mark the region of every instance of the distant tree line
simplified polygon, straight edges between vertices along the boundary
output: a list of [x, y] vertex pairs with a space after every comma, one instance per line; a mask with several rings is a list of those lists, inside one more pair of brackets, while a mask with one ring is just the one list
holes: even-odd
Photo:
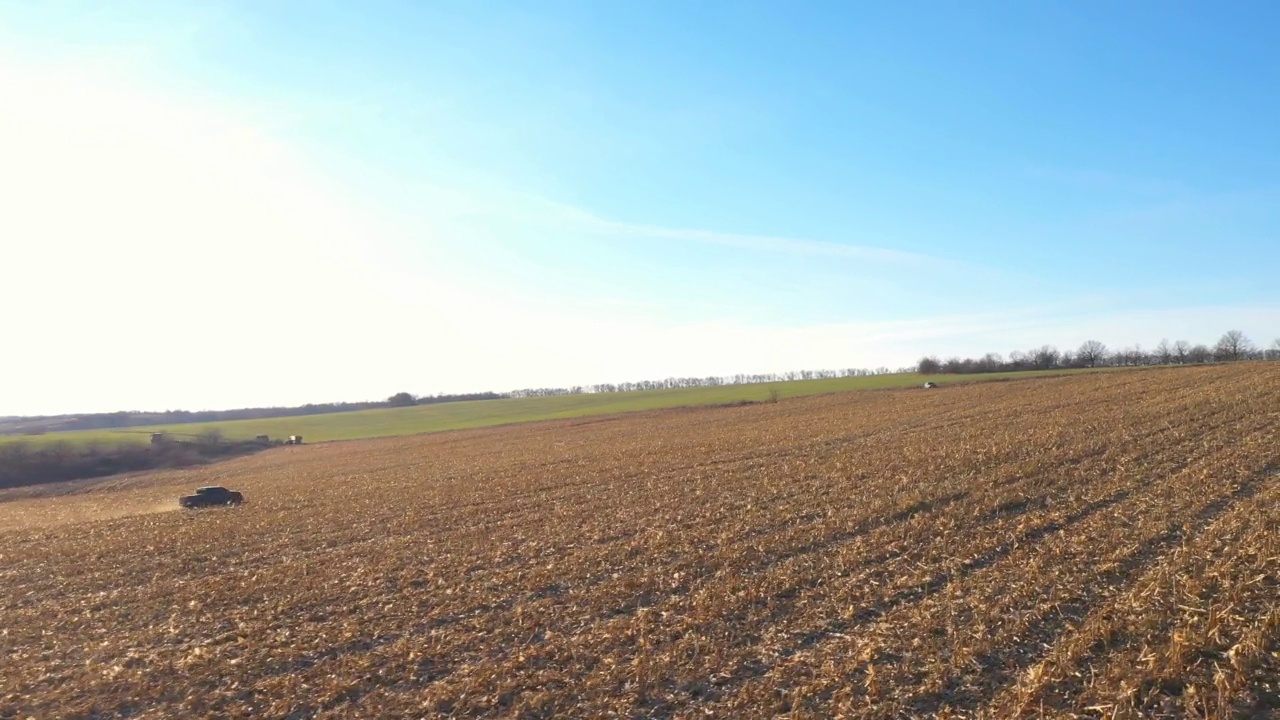
[[419, 396], [406, 392], [397, 393], [388, 398], [385, 405], [392, 407], [402, 407], [466, 401], [472, 401], [495, 400], [510, 397], [509, 394], [491, 392], [483, 392], [452, 394], [442, 394]]
[[868, 376], [912, 372], [915, 368], [901, 368], [893, 370], [883, 366], [873, 370], [854, 368], [835, 370], [800, 370], [781, 373], [747, 374], [737, 374], [729, 376], [673, 377], [660, 380], [647, 380], [558, 387], [524, 388], [502, 393], [487, 392], [458, 395], [417, 396], [405, 392], [398, 393], [388, 398], [387, 404], [394, 406], [406, 406], [466, 400], [485, 400], [511, 398], [549, 397], [584, 394], [615, 393], [737, 385]]
[[475, 400], [500, 399], [505, 395], [492, 392], [473, 393], [416, 397], [406, 393], [399, 393], [384, 401], [348, 402], [309, 404], [291, 407], [247, 408], [216, 411], [196, 411], [174, 410], [160, 412], [136, 411], [74, 415], [33, 417], [15, 417], [0, 419], [0, 433], [9, 435], [82, 430], [113, 429], [143, 426], [168, 425], [283, 417], [292, 417], [355, 411], [410, 405]]
[[13, 418], [0, 422], [0, 434], [34, 434], [42, 432], [127, 428], [140, 426], [184, 424], [236, 420], [299, 416], [379, 408], [388, 406], [385, 402], [355, 402], [310, 404], [292, 407], [248, 408], [217, 411], [188, 411], [184, 410], [154, 411], [123, 411], [108, 413]]
[[934, 356], [922, 358], [914, 369], [921, 374], [960, 374], [1082, 368], [1196, 364], [1250, 360], [1280, 360], [1280, 338], [1267, 349], [1257, 347], [1241, 330], [1229, 330], [1213, 345], [1195, 344], [1182, 340], [1171, 343], [1166, 339], [1148, 351], [1137, 345], [1113, 349], [1096, 340], [1086, 340], [1078, 349], [1061, 351], [1050, 344], [1026, 351], [1012, 351], [1007, 358], [997, 353], [989, 353], [979, 358], [952, 357], [944, 360]]
[[839, 370], [801, 370], [782, 373], [750, 374], [736, 374], [731, 376], [673, 377], [660, 380], [648, 380], [563, 387], [529, 388], [511, 391], [506, 397], [543, 397], [584, 394], [629, 392], [769, 383], [778, 382], [855, 377], [889, 374], [897, 372], [910, 372], [912, 368], [893, 370], [886, 367], [881, 367], [874, 370], [852, 368]]

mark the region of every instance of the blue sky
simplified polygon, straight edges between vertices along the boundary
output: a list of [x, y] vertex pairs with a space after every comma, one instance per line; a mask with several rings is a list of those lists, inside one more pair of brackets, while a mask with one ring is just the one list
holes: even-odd
[[1098, 339], [1113, 345], [1153, 345], [1163, 338], [1208, 342], [1236, 327], [1263, 346], [1280, 337], [1274, 269], [1280, 266], [1280, 138], [1273, 126], [1280, 107], [1280, 54], [1270, 41], [1280, 10], [1267, 3], [748, 3], [742, 2], [92, 3], [0, 1], [0, 90], [15, 110], [0, 118], [0, 204], [0, 302], [20, 316], [0, 379], [0, 414], [178, 407], [220, 407], [382, 397], [401, 390], [424, 393], [805, 368], [907, 366], [923, 354], [979, 354]]

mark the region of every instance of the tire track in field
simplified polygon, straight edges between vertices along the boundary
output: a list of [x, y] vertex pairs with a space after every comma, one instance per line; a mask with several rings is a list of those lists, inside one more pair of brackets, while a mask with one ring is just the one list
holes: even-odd
[[[1025, 494], [1034, 494], [1043, 488], [1035, 487], [1040, 478], [1029, 476], [1019, 478], [1007, 493], [998, 492], [980, 496], [980, 500], [971, 497], [957, 499], [937, 511], [908, 516], [895, 524], [870, 532], [866, 535], [832, 546], [817, 546], [811, 551], [800, 552], [774, 560], [761, 576], [760, 583], [770, 588], [770, 592], [794, 590], [794, 596], [781, 598], [776, 609], [784, 613], [779, 619], [769, 618], [748, 618], [753, 622], [765, 622], [764, 629], [770, 629], [770, 623], [775, 623], [782, 629], [799, 625], [805, 618], [798, 604], [805, 600], [820, 603], [823, 609], [830, 610], [833, 606], [829, 599], [841, 599], [851, 594], [841, 595], [837, 592], [848, 588], [833, 588], [825, 583], [824, 572], [834, 567], [834, 562], [848, 557], [855, 565], [859, 562], [868, 563], [862, 568], [871, 571], [878, 571], [876, 558], [884, 558], [878, 562], [893, 562], [896, 569], [909, 569], [912, 562], [921, 558], [928, 560], [929, 556], [923, 556], [912, 553], [912, 548], [900, 543], [910, 537], [917, 537], [915, 530], [906, 531], [907, 527], [923, 527], [935, 518], [939, 520], [953, 520], [959, 518], [966, 531], [970, 530], [969, 520], [975, 520], [979, 527], [991, 531], [995, 529], [1002, 530], [1033, 520], [1043, 526], [1044, 522], [1064, 519], [1063, 513], [1083, 509], [1081, 503], [1104, 501], [1106, 492], [1118, 492], [1128, 490], [1134, 494], [1130, 500], [1149, 496], [1148, 487], [1138, 485], [1132, 480], [1125, 480], [1121, 487], [1115, 487], [1114, 478], [1101, 479], [1091, 476], [1084, 480], [1085, 484], [1080, 490], [1063, 493], [1062, 504], [1048, 503], [1049, 493], [1041, 492], [1034, 498], [1026, 498]], [[454, 684], [447, 681], [452, 675], [442, 674], [447, 667], [436, 662], [441, 656], [428, 661], [419, 680], [427, 685], [416, 685], [404, 675], [397, 676], [405, 667], [402, 661], [393, 661], [394, 652], [404, 647], [414, 647], [415, 642], [421, 641], [425, 644], [427, 639], [419, 636], [426, 634], [410, 625], [403, 618], [408, 617], [398, 610], [395, 615], [389, 614], [378, 615], [376, 608], [384, 593], [392, 591], [375, 582], [375, 586], [364, 586], [356, 597], [359, 607], [349, 608], [355, 621], [364, 624], [349, 625], [345, 615], [340, 623], [334, 618], [320, 618], [315, 626], [304, 626], [320, 632], [340, 633], [354, 627], [357, 633], [364, 633], [365, 637], [348, 642], [342, 641], [339, 634], [335, 634], [332, 647], [341, 651], [331, 656], [322, 653], [310, 656], [315, 662], [301, 673], [302, 681], [312, 683], [312, 687], [318, 687], [315, 683], [329, 677], [337, 677], [346, 682], [361, 682], [356, 674], [371, 663], [388, 671], [387, 675], [404, 684], [401, 689], [410, 703], [416, 699], [430, 699], [443, 698], [451, 701], [453, 705], [417, 705], [420, 713], [428, 712], [431, 707], [454, 707], [461, 713], [468, 712], [468, 707], [474, 712], [483, 705], [467, 705], [461, 698], [475, 697], [474, 693], [483, 693], [489, 690], [508, 692], [503, 685], [485, 685], [483, 675], [470, 673], [460, 676]], [[513, 631], [519, 628], [518, 622], [509, 617], [522, 602], [518, 599], [514, 605], [504, 605], [503, 593], [509, 596], [508, 590], [530, 588], [538, 589], [536, 585], [529, 584], [534, 580], [540, 581], [544, 578], [554, 578], [558, 574], [569, 582], [585, 576], [600, 579], [602, 583], [592, 586], [591, 595], [604, 596], [603, 601], [619, 597], [629, 586], [616, 586], [609, 582], [606, 575], [600, 573], [600, 566], [581, 570], [573, 567], [564, 567], [578, 561], [586, 564], [619, 556], [616, 551], [600, 556], [575, 552], [564, 557], [564, 562], [554, 569], [548, 569], [546, 573], [531, 575], [522, 573], [519, 577], [497, 577], [485, 578], [486, 584], [505, 583], [496, 592], [493, 587], [458, 588], [463, 593], [473, 593], [473, 598], [486, 601], [487, 605], [472, 605], [481, 611], [488, 610], [488, 616], [472, 616], [460, 619], [453, 632], [441, 638], [431, 637], [430, 642], [439, 642], [442, 647], [467, 650], [455, 656], [469, 661], [475, 657], [483, 657], [486, 652], [490, 658], [495, 652], [500, 653], [510, 647], [508, 643]], [[564, 672], [579, 673], [586, 669], [587, 675], [569, 675], [568, 680], [573, 683], [571, 687], [558, 690], [561, 700], [580, 694], [585, 697], [585, 705], [545, 705], [542, 707], [577, 708], [580, 713], [603, 714], [603, 709], [613, 702], [616, 696], [624, 691], [619, 687], [609, 697], [603, 699], [590, 693], [599, 693], [600, 685], [590, 685], [598, 674], [609, 674], [613, 677], [614, 670], [604, 668], [600, 661], [606, 659], [624, 661], [642, 654], [633, 652], [642, 644], [629, 634], [626, 640], [614, 639], [611, 646], [607, 638], [586, 638], [580, 647], [573, 638], [562, 638], [538, 640], [529, 648], [537, 658], [545, 660], [551, 658], [563, 659]], [[771, 489], [755, 491], [751, 496], [754, 501], [772, 503], [759, 518], [766, 521], [777, 519], [784, 521], [774, 532], [761, 536], [769, 541], [762, 544], [763, 552], [753, 557], [760, 559], [770, 558], [771, 554], [784, 555], [797, 549], [804, 549], [821, 539], [820, 533], [839, 533], [844, 529], [830, 523], [825, 523], [820, 515], [805, 509], [798, 504], [794, 509], [798, 514], [791, 516], [793, 509], [789, 500], [782, 500], [778, 494]], [[713, 546], [706, 543], [711, 537], [695, 525], [681, 526], [690, 532], [691, 538], [680, 538], [681, 533], [673, 533], [667, 538], [647, 538], [638, 559], [646, 560], [646, 565], [638, 571], [646, 582], [671, 570], [686, 570], [686, 561], [691, 564], [714, 556]], [[402, 534], [393, 526], [388, 531], [395, 533], [394, 537], [384, 537], [382, 541], [374, 541], [367, 545], [354, 545], [341, 552], [333, 551], [323, 555], [316, 555], [316, 563], [308, 563], [312, 568], [319, 567], [323, 568], [325, 563], [333, 563], [334, 572], [342, 572], [349, 566], [359, 566], [363, 554], [369, 554], [373, 573], [403, 571], [409, 578], [414, 568], [412, 560], [406, 565], [403, 558], [393, 558], [386, 563], [376, 556], [386, 553], [395, 556], [403, 555], [412, 558], [412, 553], [405, 554], [406, 549], [411, 547], [414, 535], [410, 533]], [[620, 502], [638, 502], [644, 505], [634, 515], [620, 518], [623, 522], [635, 524], [650, 521], [654, 524], [661, 525], [672, 519], [683, 521], [687, 519], [694, 523], [707, 521], [709, 515], [699, 509], [687, 510], [666, 497], [654, 498], [663, 495], [679, 496], [680, 485], [677, 478], [670, 478], [650, 485], [641, 491], [623, 498]], [[311, 704], [311, 710], [319, 712], [327, 711], [331, 714], [357, 711], [354, 703], [363, 698], [367, 700], [381, 693], [392, 694], [396, 686], [387, 684], [380, 680], [367, 680], [373, 687], [352, 694], [345, 691], [328, 696]], [[574, 504], [576, 509], [585, 511], [579, 517], [578, 527], [598, 532], [604, 528], [602, 524], [606, 521], [596, 513], [597, 509], [610, 507], [609, 500], [589, 495], [589, 488], [579, 488], [569, 492], [563, 493], [557, 497], [557, 502]], [[542, 528], [546, 531], [541, 538], [545, 545], [553, 545], [557, 542], [573, 536], [573, 525], [562, 522], [560, 517], [554, 522], [541, 521], [533, 511], [519, 515], [516, 519], [508, 518], [510, 524], [502, 525], [502, 529], [524, 527]], [[302, 610], [312, 608], [335, 610], [335, 603], [342, 603], [347, 596], [322, 587], [307, 589], [306, 594], [299, 594], [302, 588], [281, 586], [280, 591], [293, 594], [289, 598]], [[525, 602], [525, 612], [546, 613], [541, 619], [555, 621], [554, 613], [565, 610], [596, 608], [587, 597], [579, 605], [563, 602], [566, 593], [549, 592], [545, 597], [534, 599], [542, 605]], [[1059, 488], [1073, 477], [1083, 476], [1086, 470], [1091, 468], [1096, 472], [1100, 469], [1110, 467], [1117, 462], [1124, 461], [1133, 463], [1132, 454], [1127, 452], [1115, 457], [1082, 460], [1083, 468], [1063, 469], [1049, 479], [1049, 487]], [[873, 597], [888, 598], [911, 590], [914, 582], [926, 582], [933, 576], [926, 573], [930, 570], [957, 572], [962, 566], [951, 564], [944, 558], [932, 561], [933, 567], [924, 566], [926, 574], [913, 573], [909, 581], [870, 592]], [[1092, 517], [1081, 520], [1079, 525], [1050, 532], [1047, 536], [1038, 540], [1027, 546], [1028, 552], [1043, 554], [1039, 549], [1048, 538], [1060, 538], [1066, 535], [1083, 536], [1086, 529], [1094, 527], [1100, 518], [1112, 516], [1113, 507], [1097, 511]], [[329, 531], [324, 525], [343, 519], [344, 515], [340, 513], [316, 514], [316, 520], [312, 525], [322, 538], [342, 542], [342, 538], [361, 538], [369, 531], [369, 527], [356, 527], [350, 532], [343, 530], [337, 533]], [[346, 517], [367, 519], [373, 518], [371, 528], [386, 527], [385, 520], [395, 518], [384, 514], [376, 504], [346, 507]], [[787, 495], [802, 499], [808, 496], [825, 502], [836, 499], [836, 495], [821, 492], [823, 477], [819, 477], [810, 482], [807, 478], [803, 487], [787, 491]], [[690, 592], [698, 592], [706, 587], [694, 585], [687, 591], [678, 586], [674, 587], [680, 593], [672, 595], [655, 594], [653, 600], [656, 605], [678, 611]], [[490, 669], [505, 670], [509, 681], [512, 670], [531, 683], [541, 676], [535, 674], [534, 665], [518, 665], [512, 658], [508, 657], [503, 662], [490, 665]], [[932, 488], [933, 494], [940, 496], [963, 491], [988, 492], [988, 487], [975, 480], [967, 480]], [[447, 549], [456, 555], [448, 567], [466, 569], [468, 549], [465, 545], [465, 539], [456, 535], [450, 535], [450, 542], [460, 543]], [[1158, 442], [1164, 436], [1140, 431], [1122, 433], [1117, 430], [1117, 435], [1128, 435], [1117, 443], [1136, 443], [1140, 450], [1150, 443]], [[650, 619], [655, 613], [647, 613], [643, 618], [632, 615], [623, 615], [608, 629], [613, 630], [621, 629], [629, 625], [642, 625], [648, 621], [654, 628], [664, 624]], [[870, 622], [872, 626], [885, 624], [886, 619], [906, 616], [914, 608], [921, 607], [921, 602], [904, 600], [902, 606]], [[992, 568], [1006, 567], [1009, 560], [1005, 558], [995, 560], [991, 566], [970, 571], [968, 577], [960, 577], [954, 582], [947, 583], [946, 588], [958, 587], [960, 582], [979, 575], [991, 575]], [[244, 670], [237, 670], [227, 663], [214, 663], [211, 659], [202, 672], [226, 672], [230, 678], [244, 679]], [[518, 714], [521, 704], [502, 704], [516, 702], [509, 699], [486, 707], [496, 714]], [[834, 647], [823, 638], [812, 647], [826, 651], [826, 656], [839, 661], [857, 659], [852, 657], [843, 659]], [[442, 611], [454, 612], [467, 606], [446, 600], [442, 597], [427, 596], [419, 599], [432, 602], [441, 601]], [[308, 532], [294, 532], [287, 540], [286, 546], [294, 547], [308, 545]], [[232, 543], [237, 551], [253, 547], [252, 540], [266, 535], [269, 530], [246, 538], [244, 542], [236, 541]], [[1125, 418], [1145, 425], [1151, 422], [1150, 413], [1134, 414], [1119, 413]], [[674, 645], [665, 639], [655, 639], [651, 636], [650, 643], [660, 643], [650, 646], [655, 652]], [[945, 542], [953, 542], [960, 547], [970, 547], [963, 543], [955, 542], [956, 536], [952, 535], [952, 540], [931, 542], [928, 546], [940, 550], [945, 549]], [[491, 551], [486, 547], [471, 548], [472, 560], [483, 557]], [[975, 552], [989, 551], [996, 548], [975, 542], [970, 549]], [[517, 684], [518, 692], [525, 692], [525, 697], [539, 690], [528, 685], [522, 686]], [[661, 507], [660, 514], [646, 518], [643, 513], [650, 507]], [[94, 652], [95, 663], [99, 660], [109, 661], [114, 659], [108, 654]], [[1184, 449], [1193, 439], [1178, 437], [1175, 445]], [[749, 482], [767, 484], [772, 480], [767, 477], [752, 477]], [[473, 515], [462, 513], [463, 517], [480, 520], [490, 513], [480, 513]], [[544, 513], [556, 509], [545, 504], [537, 504], [537, 510]], [[962, 423], [950, 425], [949, 438], [955, 437], [957, 427], [963, 427]], [[282, 573], [277, 579], [289, 581], [284, 565], [279, 568]], [[1061, 441], [1069, 444], [1077, 442], [1074, 437], [1060, 436]], [[770, 688], [752, 687], [758, 698], [762, 692], [770, 691]], [[531, 553], [526, 560], [535, 562], [544, 555]], [[409, 627], [409, 634], [398, 638], [393, 634]], [[236, 597], [234, 592], [227, 592], [224, 599], [233, 602]], [[646, 705], [638, 704], [632, 707], [633, 712], [643, 711]], [[476, 642], [477, 633], [490, 633], [482, 641]], [[731, 657], [742, 658], [737, 647], [733, 647]], [[107, 692], [106, 685], [94, 685], [98, 692]], [[450, 698], [450, 693], [460, 692], [472, 694]], [[794, 583], [787, 573], [794, 573], [801, 581]], [[731, 540], [717, 547], [736, 547]], [[1025, 487], [1032, 491], [1021, 495], [1016, 490]], [[1196, 422], [1204, 418], [1209, 413], [1197, 413]], [[38, 714], [53, 707], [47, 705], [42, 708], [36, 708]], [[53, 603], [50, 607], [66, 607], [64, 602]], [[591, 665], [590, 654], [596, 654], [596, 665]], [[876, 544], [880, 539], [889, 542], [888, 547]], [[796, 442], [794, 435], [787, 435], [786, 442]], [[209, 683], [216, 682], [211, 674], [204, 677]], [[995, 418], [988, 418], [980, 421], [985, 423], [996, 422]], [[505, 509], [518, 511], [522, 508], [509, 505]], [[430, 695], [424, 691], [424, 687], [434, 687]], [[1022, 427], [1042, 427], [1032, 422]], [[1211, 404], [1214, 410], [1227, 403]], [[789, 524], [785, 522], [789, 517], [799, 521]], [[1037, 525], [1030, 525], [1021, 530], [1033, 530]], [[759, 648], [750, 645], [745, 651], [749, 652]], [[686, 696], [691, 703], [699, 703], [699, 700]], [[939, 466], [930, 464], [931, 472], [936, 471]], [[607, 482], [598, 486], [606, 489], [611, 487]], [[1016, 458], [1011, 461], [1016, 465], [1024, 460]], [[785, 678], [780, 669], [774, 676]], [[389, 493], [386, 498], [397, 499], [394, 493]], [[679, 556], [681, 560], [673, 559], [676, 553], [686, 553]], [[233, 703], [224, 707], [228, 709], [238, 707]], [[409, 492], [407, 486], [396, 492]], [[885, 487], [890, 480], [885, 480], [879, 487]], [[303, 690], [295, 688], [292, 693], [302, 693]], [[607, 547], [612, 543], [604, 542], [600, 547]], [[920, 498], [910, 498], [910, 502], [920, 501]], [[211, 531], [218, 524], [208, 524]], [[695, 705], [690, 709], [700, 709], [702, 705]], [[227, 656], [219, 656], [219, 661], [226, 660]], [[374, 608], [371, 615], [365, 608]], [[314, 645], [305, 651], [311, 654]], [[760, 705], [756, 710], [763, 710], [766, 706]], [[136, 547], [125, 543], [121, 547]], [[968, 599], [971, 595], [962, 595], [962, 599]], [[687, 547], [680, 547], [686, 542], [691, 544]], [[668, 704], [665, 711], [673, 710]], [[754, 515], [749, 522], [757, 521]], [[148, 640], [139, 636], [138, 641]], [[901, 555], [894, 556], [899, 551], [903, 551]], [[1118, 506], [1122, 507], [1125, 503], [1121, 501]], [[603, 587], [609, 592], [601, 592]], [[634, 640], [635, 647], [629, 645]], [[414, 705], [406, 705], [402, 708], [407, 708]], [[443, 651], [453, 653], [452, 649]], [[587, 644], [586, 640], [590, 640], [592, 644]], [[283, 677], [291, 676], [287, 672]], [[140, 682], [135, 679], [128, 682]], [[777, 687], [786, 688], [785, 684]], [[728, 703], [721, 703], [722, 708]], [[720, 468], [718, 472], [728, 469]], [[673, 621], [680, 620], [676, 616]], [[714, 663], [707, 667], [715, 667]], [[288, 627], [287, 621], [283, 627]], [[801, 630], [808, 628], [801, 626]], [[443, 682], [447, 687], [441, 686]]]
[[[1273, 473], [1263, 471], [1246, 480], [1229, 492], [1204, 505], [1193, 518], [1185, 522], [1171, 521], [1168, 528], [1149, 545], [1137, 554], [1148, 561], [1133, 571], [1130, 589], [1147, 585], [1143, 580], [1167, 569], [1169, 558], [1184, 545], [1195, 543], [1212, 532], [1213, 528], [1227, 518], [1248, 508], [1263, 493], [1280, 485], [1280, 478]], [[1085, 677], [1083, 669], [1105, 657], [1124, 641], [1123, 633], [1110, 639], [1100, 638], [1088, 646], [1086, 652], [1053, 661], [1053, 675], [1042, 675], [1048, 681], [1030, 689], [1022, 688], [1021, 705], [1036, 699], [1069, 697], [1083, 692]], [[1121, 593], [1086, 614], [1081, 613], [1081, 620], [1072, 631], [1072, 637], [1088, 637], [1094, 630], [1089, 623], [1092, 619], [1105, 617], [1119, 608], [1128, 593]], [[1008, 678], [997, 695], [989, 700], [996, 707], [1007, 707], [1020, 689], [1016, 686], [1019, 679], [1016, 675]], [[1061, 633], [1035, 662], [1048, 662], [1056, 647], [1069, 644]], [[1127, 561], [1120, 569], [1128, 569]], [[1024, 670], [1036, 663], [1029, 663]]]
[[[886, 600], [863, 609], [852, 621], [846, 618], [829, 621], [819, 628], [801, 636], [801, 642], [789, 650], [784, 650], [780, 655], [787, 657], [811, 649], [832, 638], [846, 635], [860, 628], [882, 620], [891, 614], [914, 606], [926, 597], [939, 592], [952, 583], [994, 566], [1000, 561], [1010, 556], [1016, 545], [1025, 548], [1038, 542], [1049, 536], [1064, 532], [1098, 513], [1113, 508], [1133, 497], [1134, 487], [1126, 487], [1118, 490], [1103, 498], [1091, 502], [1069, 514], [1066, 518], [1039, 524], [1024, 531], [1016, 543], [992, 547], [981, 554], [962, 563], [956, 570], [939, 572], [921, 585], [900, 590]], [[722, 684], [715, 694], [722, 696], [751, 680], [762, 676], [771, 670], [773, 666], [760, 664], [751, 671], [737, 675], [733, 679]], [[1159, 455], [1178, 454], [1179, 446], [1154, 449], [1140, 455], [1143, 460]], [[1142, 490], [1142, 496], [1158, 495], [1162, 490], [1147, 484]], [[1223, 431], [1227, 423], [1218, 423], [1211, 429]], [[1200, 441], [1202, 437], [1185, 439], [1185, 443]], [[892, 570], [885, 570], [883, 574], [888, 575]]]
[[[1100, 576], [1090, 577], [1070, 587], [1123, 587], [1143, 574], [1151, 564], [1176, 545], [1198, 536], [1209, 528], [1226, 512], [1239, 503], [1253, 497], [1261, 488], [1261, 479], [1255, 478], [1240, 485], [1231, 492], [1203, 505], [1188, 522], [1170, 521], [1160, 533], [1145, 538], [1141, 544], [1115, 562]], [[1041, 611], [1039, 619], [1024, 627], [1020, 623], [1017, 632], [1023, 643], [1009, 648], [999, 646], [994, 650], [979, 654], [975, 663], [984, 668], [984, 680], [996, 675], [1006, 683], [1016, 681], [1018, 672], [1034, 664], [1065, 631], [1071, 629], [1072, 620], [1083, 614], [1093, 604], [1087, 592]], [[975, 711], [994, 692], [989, 689], [976, 695], [970, 690], [962, 693], [958, 684], [960, 677], [953, 675], [947, 682], [946, 689], [930, 697], [937, 702], [946, 701], [953, 710]], [[1193, 466], [1203, 468], [1216, 466], [1218, 455], [1208, 455], [1193, 463], [1183, 463], [1179, 471], [1190, 473]], [[1039, 638], [1035, 645], [1041, 651], [1025, 652], [1027, 636]], [[1268, 430], [1255, 430], [1252, 438], [1263, 439], [1268, 434]], [[914, 704], [913, 711], [929, 711], [929, 705]], [[1196, 486], [1198, 478], [1188, 475], [1186, 482]], [[1188, 496], [1193, 502], [1200, 498]]]
[[[792, 551], [784, 551], [781, 556], [769, 562], [770, 567], [776, 564], [805, 553], [821, 551], [841, 542], [866, 533], [875, 528], [895, 523], [905, 517], [925, 509], [920, 505], [928, 502], [923, 501], [891, 516], [886, 521], [874, 522], [865, 522], [853, 532], [846, 532], [830, 540], [821, 542], [811, 542]], [[384, 545], [388, 538], [384, 536], [377, 536], [359, 542], [346, 544], [348, 550], [361, 545]], [[645, 606], [646, 602], [639, 601], [628, 606], [633, 611]], [[293, 556], [285, 560], [281, 560], [280, 564], [287, 562], [291, 564], [297, 561], [297, 556]], [[327, 554], [329, 550], [315, 550], [303, 554]], [[955, 501], [958, 497], [946, 498], [946, 504]], [[219, 574], [203, 570], [200, 574]]]
[[[619, 615], [628, 616], [648, 607], [659, 607], [689, 592], [691, 583], [686, 583], [673, 591], [649, 593], [635, 597], [609, 614], [604, 620], [615, 620]], [[859, 528], [859, 535], [864, 534], [875, 528], [895, 524], [905, 518], [931, 508], [927, 502], [923, 504], [918, 503], [886, 518], [882, 516], [867, 526]], [[811, 542], [807, 547], [802, 546], [801, 550], [808, 552], [818, 551], [824, 548]], [[590, 594], [594, 594], [590, 587], [584, 588], [577, 584], [578, 591]], [[789, 559], [799, 553], [784, 554], [784, 558], [774, 560], [775, 563]], [[989, 520], [993, 521], [1000, 517], [1003, 513], [996, 513], [989, 516]], [[959, 500], [959, 496], [946, 498], [947, 504]]]
[[[1261, 488], [1261, 480], [1254, 478], [1227, 494], [1209, 502], [1200, 508], [1186, 527], [1180, 521], [1171, 521], [1162, 532], [1148, 538], [1101, 576], [1089, 578], [1071, 587], [1119, 587], [1139, 577], [1157, 557], [1177, 544], [1199, 535], [1232, 507], [1254, 496]], [[1070, 628], [1072, 617], [1084, 613], [1091, 604], [1089, 596], [1085, 593], [1056, 606], [1052, 618], [1042, 613], [1040, 620], [1018, 630], [1023, 642], [1007, 650], [1002, 647], [978, 656], [976, 663], [984, 669], [984, 681], [995, 675], [1007, 683], [1016, 681], [1016, 674], [1037, 661], [1062, 632]], [[961, 683], [962, 675], [953, 675], [947, 680], [943, 690], [922, 698], [911, 706], [913, 712], [933, 712], [939, 710], [944, 700], [953, 710], [974, 711], [988, 699], [993, 691], [989, 688], [976, 694]], [[1040, 638], [1036, 647], [1042, 648], [1042, 652], [1017, 652], [1025, 648], [1027, 635]], [[1210, 455], [1199, 460], [1199, 466], [1213, 466], [1217, 461], [1217, 455]], [[1267, 430], [1255, 431], [1253, 437], [1261, 439], [1267, 435]], [[1186, 481], [1195, 486], [1197, 479], [1189, 476]]]
[[[942, 691], [914, 697], [911, 704], [912, 711], [926, 713], [937, 712], [945, 705], [956, 711], [973, 712], [993, 701], [996, 696], [1016, 684], [1023, 672], [1041, 660], [1073, 625], [1073, 620], [1087, 616], [1097, 608], [1100, 598], [1081, 594], [1054, 607], [1052, 615], [1045, 616], [1021, 632], [1037, 639], [1038, 652], [1014, 652], [1004, 648], [978, 655], [977, 660], [990, 684], [984, 692], [976, 693], [961, 688], [955, 676]], [[1120, 557], [1115, 565], [1106, 571], [1089, 579], [1089, 585], [1096, 587], [1125, 587], [1159, 566], [1168, 552], [1179, 544], [1193, 539], [1208, 529], [1225, 513], [1237, 504], [1253, 498], [1262, 488], [1262, 480], [1245, 483], [1232, 492], [1202, 506], [1188, 523], [1170, 521], [1163, 532], [1145, 539], [1140, 547]]]

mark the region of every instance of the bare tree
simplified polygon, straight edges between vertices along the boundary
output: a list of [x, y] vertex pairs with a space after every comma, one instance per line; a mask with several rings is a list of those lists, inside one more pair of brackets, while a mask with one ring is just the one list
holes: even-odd
[[989, 352], [980, 359], [978, 363], [982, 366], [983, 371], [990, 372], [998, 371], [1003, 366], [1004, 361], [1000, 353]]
[[1045, 345], [1032, 351], [1031, 355], [1034, 366], [1038, 369], [1044, 370], [1051, 369], [1056, 365], [1059, 359], [1060, 355], [1059, 351], [1054, 347], [1049, 345]]
[[1134, 366], [1139, 366], [1149, 364], [1148, 359], [1149, 355], [1142, 348], [1141, 344], [1139, 343], [1130, 348], [1126, 349], [1127, 364]]
[[1188, 358], [1191, 348], [1191, 344], [1184, 340], [1179, 340], [1175, 342], [1173, 350], [1174, 356], [1178, 364], [1184, 364], [1188, 362]]
[[1230, 330], [1221, 337], [1214, 349], [1214, 358], [1220, 361], [1236, 361], [1247, 359], [1254, 350], [1252, 342], [1240, 330]]
[[1078, 362], [1089, 367], [1095, 367], [1106, 358], [1107, 349], [1104, 344], [1096, 340], [1086, 340], [1076, 352], [1076, 358]]
[[1139, 345], [1134, 346], [1115, 351], [1111, 356], [1113, 364], [1123, 366], [1136, 366], [1147, 364], [1148, 355]]
[[[1216, 345], [1192, 344], [1183, 339], [1172, 343], [1165, 337], [1150, 351], [1137, 344], [1112, 350], [1098, 340], [1087, 340], [1078, 350], [1062, 352], [1049, 344], [1025, 351], [1015, 350], [1010, 352], [1006, 361], [999, 354], [990, 353], [980, 358], [949, 357], [942, 361], [936, 356], [925, 356], [914, 366], [900, 371], [928, 373], [938, 371], [949, 374], [963, 374], [1001, 371], [1006, 372], [1060, 368], [1094, 368], [1102, 366], [1136, 366], [1202, 363], [1256, 359], [1280, 361], [1280, 338], [1264, 349], [1255, 345], [1240, 330], [1232, 330], [1222, 336]], [[815, 371], [811, 377], [833, 376], [821, 371]]]

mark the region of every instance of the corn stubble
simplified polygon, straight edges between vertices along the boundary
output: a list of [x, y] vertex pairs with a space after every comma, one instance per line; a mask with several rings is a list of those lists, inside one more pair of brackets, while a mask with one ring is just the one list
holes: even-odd
[[[1265, 717], [1280, 704], [1280, 366], [1248, 364], [905, 391], [864, 392], [744, 407], [692, 410], [287, 449], [200, 470], [154, 476], [140, 509], [192, 483], [218, 479], [245, 492], [251, 503], [237, 509], [31, 524], [4, 515], [32, 511], [21, 503], [0, 503], [0, 633], [0, 717], [752, 717]], [[40, 501], [113, 504], [113, 492]]]

